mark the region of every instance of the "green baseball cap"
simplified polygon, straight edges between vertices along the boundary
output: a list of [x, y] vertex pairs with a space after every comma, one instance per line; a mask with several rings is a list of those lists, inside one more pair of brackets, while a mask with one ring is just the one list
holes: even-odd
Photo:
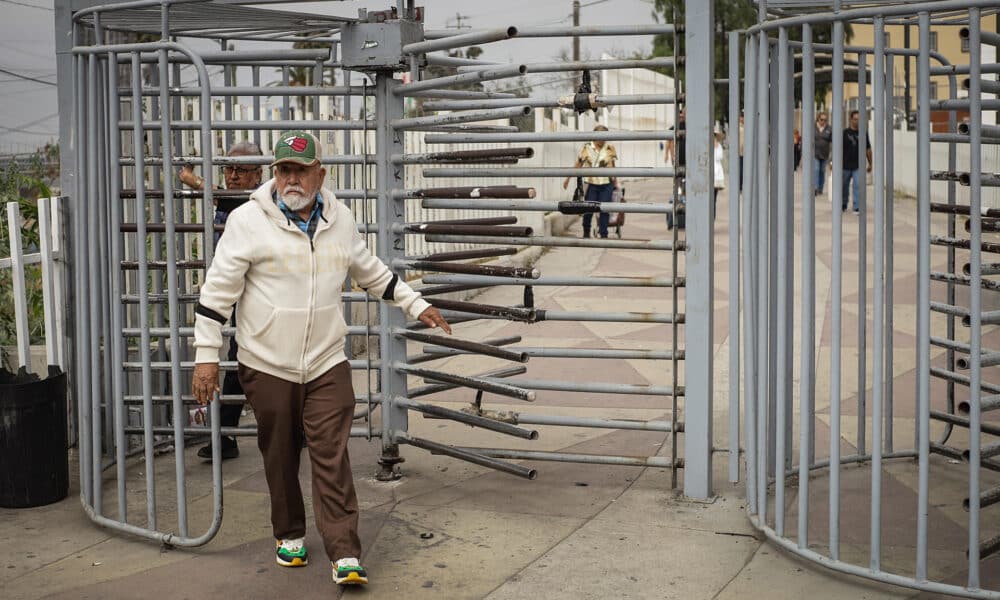
[[281, 163], [294, 163], [306, 166], [312, 166], [318, 164], [320, 155], [318, 140], [311, 134], [301, 131], [289, 131], [281, 134], [274, 146], [274, 161], [269, 166], [273, 167]]

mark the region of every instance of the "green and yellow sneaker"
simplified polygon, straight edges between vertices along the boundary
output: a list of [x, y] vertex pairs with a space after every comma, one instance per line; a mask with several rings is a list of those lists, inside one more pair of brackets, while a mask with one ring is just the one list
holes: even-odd
[[296, 539], [286, 539], [276, 541], [276, 564], [286, 567], [299, 567], [306, 566], [308, 562], [307, 552], [305, 547], [303, 538]]
[[363, 585], [368, 583], [367, 573], [363, 567], [361, 567], [357, 558], [343, 558], [332, 564], [334, 582], [339, 585]]

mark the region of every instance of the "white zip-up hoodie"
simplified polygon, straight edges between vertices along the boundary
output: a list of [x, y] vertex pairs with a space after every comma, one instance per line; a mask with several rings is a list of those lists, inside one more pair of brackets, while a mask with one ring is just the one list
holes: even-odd
[[310, 382], [347, 358], [344, 353], [346, 331], [341, 294], [348, 275], [372, 295], [404, 310], [413, 319], [431, 306], [368, 251], [350, 210], [325, 189], [321, 189], [324, 210], [312, 240], [287, 218], [272, 199], [273, 178], [256, 190], [249, 201], [230, 214], [202, 288], [196, 312], [195, 331], [196, 363], [218, 363], [223, 340], [222, 329], [236, 304], [238, 313], [236, 335], [239, 362], [251, 368], [296, 383]]

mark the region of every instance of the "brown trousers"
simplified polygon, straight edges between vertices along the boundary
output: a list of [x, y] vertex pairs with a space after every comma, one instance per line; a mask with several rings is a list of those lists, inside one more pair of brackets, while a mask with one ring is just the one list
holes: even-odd
[[239, 365], [239, 378], [255, 414], [258, 427], [258, 445], [263, 457], [265, 474], [270, 494], [273, 534], [276, 539], [293, 539], [305, 536], [305, 509], [298, 478], [303, 432], [307, 441], [312, 470], [312, 488], [315, 522], [331, 562], [347, 557], [361, 557], [361, 547], [358, 531], [359, 510], [348, 453], [348, 445], [355, 403], [349, 363], [344, 361], [312, 381], [302, 384], [291, 382]]

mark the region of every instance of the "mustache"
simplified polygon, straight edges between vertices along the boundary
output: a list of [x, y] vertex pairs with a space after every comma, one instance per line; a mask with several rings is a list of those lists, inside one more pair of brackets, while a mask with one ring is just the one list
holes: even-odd
[[297, 194], [301, 196], [305, 196], [305, 191], [301, 186], [291, 185], [282, 190], [282, 195], [293, 194]]

